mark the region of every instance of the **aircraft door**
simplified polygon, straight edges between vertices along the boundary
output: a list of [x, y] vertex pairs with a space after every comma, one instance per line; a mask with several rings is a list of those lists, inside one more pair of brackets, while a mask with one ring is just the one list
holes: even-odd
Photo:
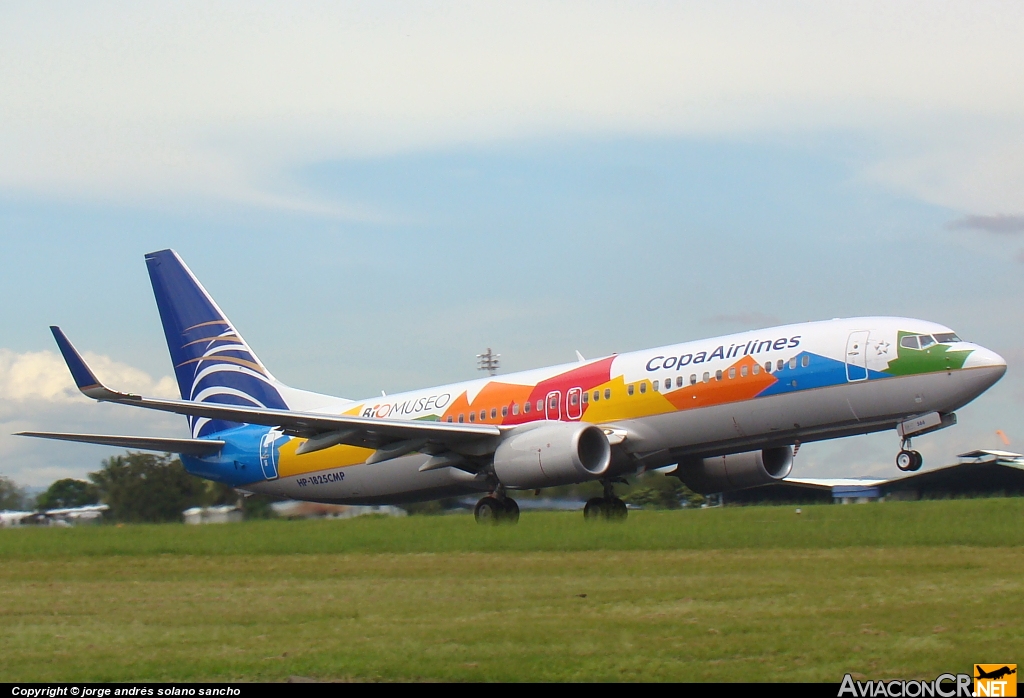
[[868, 378], [867, 365], [867, 344], [869, 331], [855, 331], [849, 335], [846, 352], [846, 369], [848, 381], [855, 382], [864, 380]]
[[264, 477], [268, 480], [273, 480], [278, 478], [277, 462], [278, 454], [275, 445], [276, 440], [281, 436], [280, 432], [272, 429], [262, 436], [260, 443], [260, 462]]
[[568, 419], [573, 420], [577, 420], [581, 418], [583, 409], [582, 404], [582, 388], [575, 387], [568, 390], [566, 398], [566, 414]]
[[561, 391], [553, 391], [548, 393], [545, 403], [545, 419], [552, 420], [560, 420], [561, 416]]

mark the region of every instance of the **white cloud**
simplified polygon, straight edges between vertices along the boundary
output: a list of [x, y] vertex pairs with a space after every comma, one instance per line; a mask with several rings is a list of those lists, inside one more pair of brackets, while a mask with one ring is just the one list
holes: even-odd
[[[99, 404], [79, 394], [62, 359], [56, 354], [48, 351], [19, 353], [0, 348], [0, 473], [23, 485], [44, 486], [63, 477], [84, 477], [87, 472], [97, 469], [102, 458], [124, 450], [77, 444], [46, 441], [13, 436], [17, 431], [52, 431], [166, 436], [187, 436], [184, 418], [109, 404]], [[155, 379], [140, 370], [101, 355], [86, 354], [86, 358], [101, 379], [118, 388], [153, 396], [178, 397], [175, 381], [168, 376]]]
[[336, 4], [180, 3], [159, 6], [124, 3], [2, 6], [0, 14], [0, 188], [92, 198], [159, 201], [185, 194], [362, 219], [380, 216], [362, 205], [315, 201], [288, 180], [291, 169], [316, 161], [540, 136], [660, 134], [739, 136], [765, 133], [852, 130], [878, 139], [883, 151], [868, 175], [945, 205], [991, 213], [1024, 209], [1024, 159], [1014, 155], [1024, 142], [1024, 51], [1024, 5], [1003, 2], [689, 3]]
[[[8, 405], [28, 401], [37, 401], [61, 403], [80, 402], [85, 399], [78, 390], [63, 359], [55, 353], [48, 351], [17, 353], [0, 347], [0, 402]], [[169, 376], [154, 379], [143, 371], [101, 355], [86, 353], [84, 357], [101, 381], [117, 389], [158, 397], [179, 398], [175, 380]]]

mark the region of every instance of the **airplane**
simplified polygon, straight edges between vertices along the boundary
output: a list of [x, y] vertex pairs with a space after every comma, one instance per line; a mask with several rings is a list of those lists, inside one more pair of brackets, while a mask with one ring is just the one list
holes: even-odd
[[796, 449], [803, 443], [895, 429], [902, 443], [895, 464], [902, 471], [919, 470], [923, 461], [910, 439], [956, 424], [956, 412], [1002, 378], [1007, 364], [996, 352], [963, 340], [942, 324], [907, 318], [865, 317], [794, 324], [592, 359], [567, 364], [355, 401], [289, 388], [270, 373], [184, 262], [172, 249], [145, 255], [181, 399], [147, 397], [110, 389], [102, 383], [58, 326], [50, 329], [80, 391], [92, 399], [187, 416], [190, 439], [22, 431], [20, 435], [178, 453], [187, 472], [253, 493], [325, 503], [394, 504], [481, 493], [474, 515], [480, 523], [517, 522], [520, 510], [510, 493], [589, 481], [600, 481], [605, 495], [588, 500], [583, 515], [590, 520], [622, 520], [628, 511], [612, 486], [646, 470], [661, 469], [700, 493], [726, 492], [780, 481], [790, 474]]
[[980, 679], [992, 679], [996, 680], [1001, 679], [1006, 676], [1011, 675], [1016, 673], [1016, 669], [1010, 669], [1010, 667], [1005, 665], [990, 672], [987, 672], [981, 669], [980, 666], [976, 665], [977, 675], [973, 678]]
[[11, 527], [20, 526], [27, 523], [69, 526], [73, 522], [86, 522], [100, 518], [110, 507], [105, 504], [95, 504], [76, 507], [52, 509], [40, 511], [0, 511], [0, 527]]

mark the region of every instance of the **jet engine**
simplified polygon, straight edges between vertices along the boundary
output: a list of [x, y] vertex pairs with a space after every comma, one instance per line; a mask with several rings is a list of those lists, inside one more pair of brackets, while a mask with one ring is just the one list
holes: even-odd
[[548, 422], [524, 426], [509, 433], [501, 442], [495, 452], [493, 465], [495, 474], [503, 486], [514, 489], [530, 489], [577, 483], [598, 478], [607, 473], [611, 460], [611, 449], [605, 433], [596, 426], [577, 423]]
[[680, 478], [691, 490], [703, 494], [717, 493], [748, 488], [771, 483], [783, 479], [791, 472], [793, 460], [793, 451], [791, 446], [764, 449], [757, 451], [698, 459], [688, 462], [681, 462], [676, 470], [672, 474]]

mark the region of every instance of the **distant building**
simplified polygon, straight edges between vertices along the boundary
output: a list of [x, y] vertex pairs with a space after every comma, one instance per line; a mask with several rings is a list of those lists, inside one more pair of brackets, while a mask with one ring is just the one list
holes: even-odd
[[244, 514], [241, 508], [236, 505], [219, 505], [206, 507], [195, 507], [188, 509], [183, 512], [184, 523], [193, 525], [204, 524], [241, 522], [244, 518]]
[[381, 515], [399, 517], [408, 515], [405, 510], [395, 506], [362, 506], [327, 504], [312, 502], [285, 501], [272, 503], [271, 507], [279, 517], [290, 519], [310, 519], [323, 518], [346, 519], [364, 515]]

